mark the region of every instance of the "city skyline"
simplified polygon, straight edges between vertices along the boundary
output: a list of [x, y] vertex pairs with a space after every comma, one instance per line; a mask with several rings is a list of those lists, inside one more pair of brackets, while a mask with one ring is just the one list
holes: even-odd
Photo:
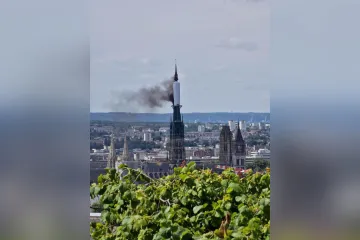
[[112, 0], [104, 2], [92, 2], [93, 6], [91, 30], [92, 41], [91, 46], [91, 112], [155, 112], [164, 113], [171, 112], [171, 103], [165, 103], [161, 109], [145, 109], [132, 104], [114, 104], [123, 91], [135, 90], [161, 83], [164, 79], [168, 79], [173, 75], [174, 58], [178, 59], [179, 77], [182, 84], [181, 100], [183, 105], [182, 112], [269, 112], [270, 107], [269, 84], [267, 77], [268, 66], [267, 61], [269, 38], [269, 7], [267, 1], [225, 1], [211, 0], [185, 1], [173, 3], [162, 0], [157, 0], [150, 2], [144, 0], [121, 2]]

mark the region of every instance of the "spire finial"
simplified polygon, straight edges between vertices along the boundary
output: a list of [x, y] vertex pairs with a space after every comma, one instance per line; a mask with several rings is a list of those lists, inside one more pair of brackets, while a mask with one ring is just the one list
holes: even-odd
[[174, 81], [178, 81], [178, 77], [177, 68], [177, 63], [175, 58], [175, 70]]

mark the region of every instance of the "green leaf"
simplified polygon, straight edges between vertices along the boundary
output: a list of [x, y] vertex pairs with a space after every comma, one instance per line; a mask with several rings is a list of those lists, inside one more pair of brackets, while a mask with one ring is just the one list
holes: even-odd
[[181, 180], [185, 181], [189, 176], [186, 174], [180, 174], [179, 177]]
[[187, 205], [188, 201], [188, 198], [184, 196], [185, 197], [182, 197], [180, 201], [183, 205]]
[[187, 164], [187, 166], [189, 169], [190, 170], [195, 170], [196, 166], [196, 163], [195, 162], [191, 162]]
[[225, 187], [228, 185], [228, 180], [222, 180], [221, 183], [222, 186]]
[[229, 202], [225, 204], [225, 208], [228, 210], [230, 210], [232, 205], [231, 204], [230, 202]]
[[229, 188], [233, 189], [235, 192], [240, 192], [241, 190], [241, 188], [239, 184], [234, 182], [232, 182], [229, 184]]
[[246, 228], [243, 228], [242, 232], [246, 235], [249, 235], [251, 233], [251, 229], [248, 227], [244, 227]]
[[194, 214], [197, 214], [203, 207], [203, 205], [198, 205], [200, 206], [195, 206], [193, 209]]
[[94, 195], [97, 196], [99, 195], [100, 190], [101, 190], [99, 186], [96, 186], [94, 189]]
[[242, 235], [241, 232], [235, 232], [230, 235], [235, 238], [239, 238], [243, 237], [243, 233]]
[[192, 235], [191, 232], [187, 229], [181, 233], [181, 235], [180, 239], [183, 240], [190, 240], [192, 239]]

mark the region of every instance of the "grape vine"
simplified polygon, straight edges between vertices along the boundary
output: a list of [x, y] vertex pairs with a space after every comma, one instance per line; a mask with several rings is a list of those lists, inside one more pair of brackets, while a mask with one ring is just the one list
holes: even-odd
[[120, 165], [120, 170], [124, 173], [121, 179], [119, 173], [114, 169], [108, 169], [106, 175], [100, 175], [97, 184], [92, 184], [90, 188], [90, 197], [100, 196], [99, 201], [102, 207], [102, 222], [90, 224], [90, 233], [93, 240], [118, 240], [122, 239], [157, 240], [191, 240], [222, 239], [255, 240], [270, 239], [270, 170], [264, 173], [253, 173], [251, 170], [242, 176], [237, 175], [231, 168], [224, 171], [220, 174], [214, 173], [209, 169], [205, 170], [197, 170], [194, 162], [192, 162], [183, 167], [175, 168], [174, 174], [158, 179], [151, 179], [140, 170], [132, 169], [124, 165]]

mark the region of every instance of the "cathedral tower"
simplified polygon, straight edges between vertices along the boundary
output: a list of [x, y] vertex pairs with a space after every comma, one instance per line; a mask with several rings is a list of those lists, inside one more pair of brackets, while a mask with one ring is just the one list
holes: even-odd
[[240, 167], [244, 168], [245, 166], [246, 151], [246, 147], [245, 142], [242, 136], [240, 128], [240, 123], [238, 122], [237, 128], [235, 133], [235, 137], [233, 143], [233, 148], [232, 166], [236, 167]]
[[110, 150], [109, 153], [108, 157], [107, 168], [115, 168], [116, 157], [115, 142], [115, 137], [113, 133], [112, 133], [110, 138], [111, 138]]
[[125, 134], [124, 140], [124, 144], [123, 151], [121, 159], [123, 161], [129, 161], [130, 159], [130, 157], [128, 149], [127, 137]]
[[184, 125], [182, 117], [180, 111], [181, 106], [180, 103], [180, 83], [178, 80], [177, 66], [175, 62], [175, 70], [173, 86], [173, 114], [172, 119], [170, 125], [170, 133], [169, 154], [170, 162], [176, 166], [179, 166], [185, 159], [186, 161], [184, 142]]
[[232, 150], [233, 146], [232, 141], [232, 133], [229, 126], [228, 125], [224, 125], [221, 130], [220, 135], [220, 146], [219, 159], [221, 164], [231, 165], [232, 163]]

